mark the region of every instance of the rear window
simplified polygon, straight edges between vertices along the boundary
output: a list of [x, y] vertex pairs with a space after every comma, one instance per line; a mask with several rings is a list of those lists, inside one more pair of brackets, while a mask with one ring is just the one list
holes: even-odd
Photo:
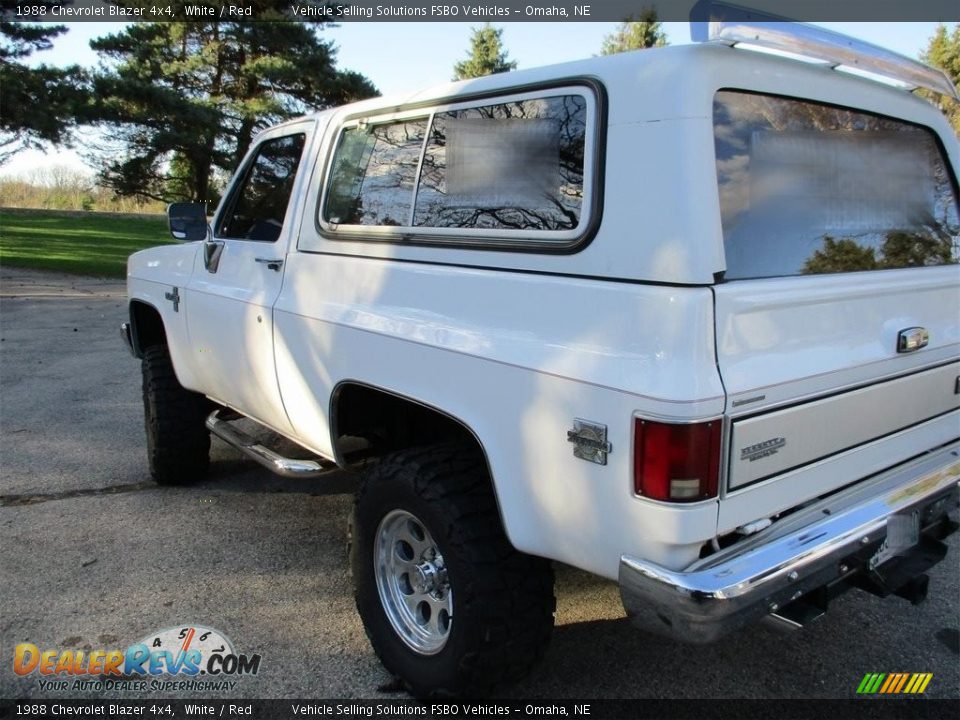
[[738, 279], [943, 265], [960, 262], [960, 231], [956, 187], [937, 139], [930, 130], [890, 118], [805, 101], [736, 91], [720, 91], [714, 100], [714, 129], [719, 190], [728, 279]]

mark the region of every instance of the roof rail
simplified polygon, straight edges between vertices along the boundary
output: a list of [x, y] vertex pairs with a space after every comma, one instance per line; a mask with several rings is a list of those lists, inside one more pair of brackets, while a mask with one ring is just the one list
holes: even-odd
[[691, 11], [691, 38], [696, 42], [712, 41], [734, 46], [745, 44], [805, 57], [826, 63], [832, 69], [866, 73], [902, 83], [911, 91], [921, 87], [960, 101], [957, 89], [944, 72], [902, 55], [864, 41], [809, 24], [793, 22], [786, 18], [715, 0], [701, 0]]

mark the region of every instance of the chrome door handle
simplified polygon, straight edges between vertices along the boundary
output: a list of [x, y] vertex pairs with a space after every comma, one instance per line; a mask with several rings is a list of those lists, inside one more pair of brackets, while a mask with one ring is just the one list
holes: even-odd
[[266, 264], [267, 268], [272, 270], [279, 271], [283, 264], [284, 260], [281, 258], [269, 258], [259, 257], [254, 260], [258, 263], [262, 264]]

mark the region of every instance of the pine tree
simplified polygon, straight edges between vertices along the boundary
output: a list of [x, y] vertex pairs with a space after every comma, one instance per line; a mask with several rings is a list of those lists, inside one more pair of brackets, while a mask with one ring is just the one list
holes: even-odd
[[[87, 100], [86, 74], [77, 66], [59, 68], [43, 65], [31, 68], [21, 62], [36, 52], [50, 49], [55, 38], [67, 32], [67, 26], [14, 22], [18, 3], [13, 0], [3, 0], [0, 10], [0, 164], [10, 159], [15, 153], [28, 148], [41, 148], [48, 143], [60, 144], [69, 142], [71, 129], [75, 124], [77, 114]], [[51, 4], [46, 2], [36, 2], [34, 6]]]
[[495, 29], [488, 23], [478, 29], [473, 29], [469, 56], [464, 60], [455, 64], [454, 80], [460, 80], [481, 77], [493, 74], [506, 72], [516, 69], [517, 65], [515, 61], [508, 60], [508, 54], [502, 47], [502, 29]]
[[621, 23], [617, 30], [604, 38], [601, 50], [601, 55], [610, 55], [635, 50], [666, 46], [668, 42], [660, 21], [658, 23], [656, 10], [652, 8], [644, 8], [640, 13], [639, 20], [635, 21], [631, 18]]
[[255, 134], [271, 124], [305, 113], [376, 95], [376, 88], [361, 75], [336, 69], [334, 45], [317, 37], [314, 25], [289, 20], [284, 2], [256, 2], [260, 20], [273, 10], [276, 22], [185, 22], [139, 23], [90, 43], [114, 68], [95, 77], [95, 120], [109, 130], [115, 147], [104, 149], [104, 168], [100, 180], [121, 195], [167, 200], [182, 199], [216, 202], [215, 175], [232, 172], [246, 153]]
[[[930, 40], [927, 48], [921, 55], [921, 59], [926, 63], [943, 70], [960, 93], [960, 24], [956, 24], [949, 34], [945, 25], [940, 25]], [[960, 137], [960, 104], [956, 100], [931, 93], [924, 93], [928, 98], [940, 107], [949, 120], [956, 134]]]
[[868, 246], [862, 246], [852, 239], [844, 238], [837, 240], [830, 236], [825, 236], [823, 240], [823, 247], [812, 254], [806, 261], [802, 270], [803, 274], [816, 274], [860, 271], [877, 269], [882, 266], [878, 263], [874, 249]]

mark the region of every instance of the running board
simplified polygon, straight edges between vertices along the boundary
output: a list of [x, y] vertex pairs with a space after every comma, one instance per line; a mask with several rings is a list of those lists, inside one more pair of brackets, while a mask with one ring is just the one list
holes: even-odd
[[242, 431], [231, 425], [229, 421], [219, 416], [222, 411], [216, 410], [206, 419], [206, 427], [219, 438], [274, 473], [283, 477], [305, 479], [316, 477], [338, 467], [332, 461], [295, 459], [285, 457], [266, 447]]

